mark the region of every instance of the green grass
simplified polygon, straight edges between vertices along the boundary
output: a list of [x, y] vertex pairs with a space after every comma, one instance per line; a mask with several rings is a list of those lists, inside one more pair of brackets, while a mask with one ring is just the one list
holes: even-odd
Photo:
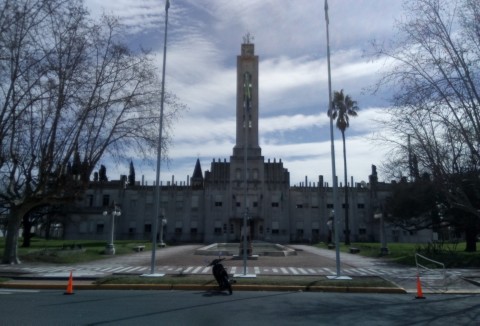
[[[30, 262], [39, 262], [63, 264], [70, 264], [103, 259], [110, 256], [104, 254], [105, 251], [106, 241], [77, 240], [47, 240], [39, 238], [32, 238], [30, 247], [26, 248], [21, 247], [21, 239], [19, 243], [18, 253], [21, 261]], [[143, 241], [121, 240], [115, 242], [116, 255], [120, 255], [132, 253], [134, 248], [139, 245], [145, 245], [145, 250], [151, 250], [151, 243]], [[5, 244], [5, 240], [0, 237], [0, 253], [2, 258]]]
[[[465, 268], [472, 267], [476, 268], [480, 267], [480, 253], [476, 252], [465, 252], [466, 242], [461, 242], [457, 244], [451, 243], [436, 244], [428, 243], [388, 243], [389, 254], [383, 257], [392, 262], [410, 266], [415, 266], [415, 255], [417, 252], [433, 260], [444, 263], [447, 268]], [[353, 243], [348, 246], [341, 244], [340, 249], [341, 252], [349, 252], [350, 247], [360, 248], [360, 255], [368, 257], [380, 257], [380, 243]], [[327, 248], [326, 244], [321, 243], [315, 246], [322, 248]]]
[[[31, 262], [40, 262], [62, 264], [71, 264], [107, 258], [110, 256], [104, 254], [106, 241], [74, 240], [47, 240], [39, 238], [32, 238], [30, 248], [25, 248], [18, 246], [20, 261]], [[431, 259], [444, 263], [447, 268], [465, 268], [472, 267], [476, 268], [480, 267], [480, 253], [475, 253], [465, 252], [465, 243], [451, 244], [429, 244], [399, 243], [388, 243], [389, 254], [383, 258], [404, 265], [415, 266], [415, 253], [418, 252]], [[360, 249], [359, 255], [370, 257], [380, 257], [380, 243], [353, 243], [349, 246], [341, 244], [340, 249], [343, 252], [349, 252], [350, 247], [355, 247]], [[133, 248], [139, 245], [145, 245], [145, 250], [151, 250], [151, 243], [146, 241], [120, 240], [115, 242], [116, 255], [128, 254], [133, 252]], [[0, 237], [0, 255], [3, 255], [5, 240]], [[318, 247], [327, 249], [327, 245], [323, 243], [315, 245]]]
[[[396, 286], [389, 282], [379, 277], [370, 276], [368, 277], [355, 277], [350, 280], [330, 280], [325, 277], [317, 276], [258, 276], [254, 278], [237, 278], [235, 285], [248, 285], [291, 286], [301, 286], [306, 287], [317, 286], [346, 287], [376, 287], [395, 288]], [[207, 285], [216, 286], [216, 283], [212, 276], [206, 275], [165, 275], [167, 276], [155, 278], [153, 277], [129, 276], [111, 276], [99, 279], [94, 283], [99, 285], [114, 284], [164, 284], [171, 285], [184, 284]]]

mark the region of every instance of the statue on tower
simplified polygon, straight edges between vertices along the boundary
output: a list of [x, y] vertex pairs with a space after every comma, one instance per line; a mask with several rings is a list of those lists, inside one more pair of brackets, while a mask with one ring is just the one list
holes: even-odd
[[245, 44], [249, 44], [254, 40], [254, 36], [249, 32], [247, 32], [243, 37], [243, 43]]

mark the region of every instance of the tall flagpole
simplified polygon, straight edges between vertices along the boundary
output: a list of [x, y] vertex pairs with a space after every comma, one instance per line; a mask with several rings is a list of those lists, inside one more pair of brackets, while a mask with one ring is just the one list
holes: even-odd
[[[163, 65], [162, 77], [161, 94], [161, 98], [159, 124], [159, 131], [157, 149], [156, 183], [155, 194], [155, 213], [152, 234], [152, 244], [151, 267], [151, 275], [155, 274], [155, 269], [156, 251], [157, 241], [156, 239], [158, 227], [158, 220], [160, 217], [160, 191], [161, 193], [160, 178], [161, 157], [162, 145], [163, 119], [165, 93], [164, 95], [165, 87], [165, 79], [166, 61], [167, 39], [168, 15], [168, 10], [170, 6], [169, 0], [166, 1], [165, 10], [166, 16], [165, 21], [164, 42]], [[163, 241], [163, 215], [162, 220], [160, 224], [160, 240]]]
[[[337, 186], [338, 182], [336, 174], [335, 154], [333, 124], [333, 115], [329, 114], [330, 116], [330, 127], [331, 149], [332, 173], [334, 205], [333, 213], [334, 225], [334, 237], [336, 252], [336, 277], [340, 277], [340, 260], [339, 237], [338, 233], [340, 229], [339, 212], [339, 207], [337, 191]], [[325, 5], [324, 5], [326, 25], [327, 47], [328, 76], [329, 105], [329, 113], [332, 113], [333, 105], [332, 98], [331, 75], [330, 53], [329, 36], [329, 25], [328, 8], [328, 4], [327, 0], [325, 0]]]

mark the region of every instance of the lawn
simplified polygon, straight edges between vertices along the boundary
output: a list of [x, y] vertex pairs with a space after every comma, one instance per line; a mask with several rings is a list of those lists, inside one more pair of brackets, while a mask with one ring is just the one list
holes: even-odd
[[[330, 280], [323, 276], [274, 276], [268, 275], [266, 276], [258, 276], [254, 278], [236, 278], [234, 287], [236, 286], [299, 286], [307, 289], [314, 287], [341, 287], [356, 288], [360, 287], [381, 288], [396, 288], [397, 286], [379, 277], [371, 276], [354, 277], [348, 280]], [[101, 285], [126, 284], [161, 284], [168, 285], [189, 284], [215, 286], [217, 285], [214, 279], [209, 275], [164, 275], [166, 276], [157, 278], [136, 276], [110, 276], [96, 280], [94, 284]]]
[[[41, 262], [64, 264], [76, 263], [107, 258], [109, 256], [104, 254], [106, 241], [75, 240], [47, 240], [39, 238], [32, 238], [30, 248], [19, 247], [19, 256], [21, 261], [30, 262], [36, 261]], [[388, 243], [389, 254], [383, 258], [397, 263], [411, 266], [415, 266], [415, 253], [419, 253], [431, 259], [444, 263], [447, 268], [466, 268], [471, 267], [476, 268], [480, 268], [480, 255], [478, 252], [470, 253], [465, 251], [465, 243], [461, 242], [457, 244], [444, 243], [442, 244]], [[359, 255], [371, 257], [380, 257], [380, 243], [353, 243], [349, 246], [341, 244], [340, 250], [348, 253], [351, 246], [360, 249]], [[128, 254], [133, 252], [135, 247], [139, 245], [144, 245], [146, 250], [151, 250], [151, 243], [147, 241], [119, 240], [115, 241], [116, 255]], [[0, 238], [0, 255], [3, 255], [5, 242], [3, 238]], [[327, 245], [323, 243], [319, 243], [314, 246], [327, 249]]]
[[[104, 254], [106, 241], [79, 240], [61, 240], [55, 239], [51, 240], [47, 240], [39, 238], [32, 238], [30, 247], [26, 248], [19, 246], [18, 250], [19, 256], [21, 261], [30, 262], [40, 262], [64, 264], [76, 263], [101, 259], [110, 257]], [[151, 250], [151, 243], [143, 241], [120, 240], [115, 242], [116, 255], [128, 254], [133, 252], [135, 247], [139, 245], [145, 245], [145, 250]], [[5, 242], [4, 238], [0, 238], [0, 257], [3, 257]]]
[[[447, 268], [466, 268], [470, 267], [475, 268], [480, 268], [480, 252], [465, 252], [466, 242], [461, 242], [457, 243], [425, 243], [421, 244], [417, 243], [388, 243], [389, 254], [383, 257], [393, 262], [405, 265], [415, 266], [415, 254], [418, 253], [439, 262], [444, 263]], [[353, 247], [360, 249], [360, 255], [371, 257], [380, 257], [380, 243], [353, 243], [348, 246], [341, 244], [340, 248], [341, 252], [349, 252], [350, 248]], [[322, 243], [315, 246], [322, 248], [327, 248], [326, 244]]]

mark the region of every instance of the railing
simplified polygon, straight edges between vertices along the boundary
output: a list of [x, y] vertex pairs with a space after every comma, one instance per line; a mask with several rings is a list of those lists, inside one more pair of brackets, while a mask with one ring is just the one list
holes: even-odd
[[[421, 276], [423, 277], [423, 281], [427, 283], [429, 287], [433, 288], [437, 288], [441, 287], [445, 292], [447, 289], [446, 278], [447, 278], [445, 266], [443, 263], [433, 260], [420, 254], [416, 253], [415, 256], [415, 261], [417, 269], [417, 275]], [[441, 281], [439, 286], [437, 280]]]

